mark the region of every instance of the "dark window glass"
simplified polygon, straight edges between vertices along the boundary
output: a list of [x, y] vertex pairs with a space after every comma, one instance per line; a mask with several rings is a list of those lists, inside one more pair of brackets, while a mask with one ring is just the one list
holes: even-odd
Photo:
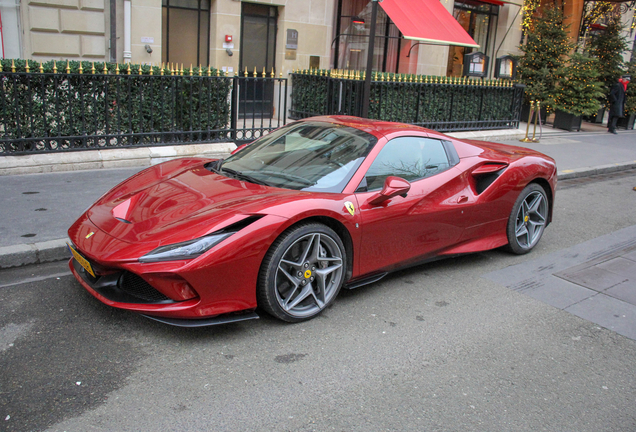
[[367, 172], [366, 177], [366, 190], [377, 190], [382, 188], [387, 177], [392, 176], [400, 177], [410, 182], [437, 174], [448, 169], [450, 166], [448, 157], [441, 141], [422, 137], [401, 137], [392, 140], [385, 145], [376, 158]]
[[196, 66], [200, 64], [205, 65], [209, 64], [210, 8], [210, 0], [162, 0], [162, 62], [168, 62], [182, 64], [186, 67], [190, 65]]

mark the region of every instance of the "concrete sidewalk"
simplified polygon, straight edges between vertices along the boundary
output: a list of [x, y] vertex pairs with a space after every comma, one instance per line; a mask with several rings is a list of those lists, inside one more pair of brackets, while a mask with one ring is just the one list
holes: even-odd
[[[86, 208], [105, 192], [126, 178], [147, 166], [175, 157], [194, 155], [203, 155], [211, 157], [225, 156], [235, 147], [232, 143], [223, 143], [149, 149], [122, 149], [103, 151], [101, 155], [91, 152], [77, 152], [81, 154], [26, 156], [31, 159], [16, 159], [10, 156], [0, 157], [0, 198], [3, 210], [0, 220], [0, 269], [64, 259], [69, 257], [66, 245], [68, 228]], [[636, 131], [619, 131], [618, 135], [608, 134], [605, 127], [585, 123], [581, 132], [565, 132], [544, 125], [538, 143], [522, 143], [518, 140], [524, 137], [526, 130], [525, 123], [517, 130], [462, 132], [447, 134], [462, 139], [479, 139], [523, 146], [543, 152], [556, 160], [559, 171], [559, 179], [581, 177], [627, 169], [636, 168]], [[26, 172], [39, 172], [39, 174], [25, 174], [19, 167], [26, 168]]]

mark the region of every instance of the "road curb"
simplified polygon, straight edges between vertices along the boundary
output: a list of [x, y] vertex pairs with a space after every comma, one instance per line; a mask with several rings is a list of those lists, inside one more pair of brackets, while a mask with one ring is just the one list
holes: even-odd
[[603, 165], [569, 170], [565, 170], [558, 172], [558, 180], [564, 180], [585, 177], [628, 170], [636, 168], [636, 161], [629, 162], [626, 162]]
[[[26, 244], [22, 244], [4, 247], [0, 247], [0, 269], [64, 260], [71, 257], [66, 245], [68, 239], [64, 238], [45, 242]], [[570, 170], [564, 170], [558, 173], [558, 180], [564, 180], [591, 176], [633, 169], [636, 169], [636, 161], [620, 163]]]
[[213, 158], [225, 157], [236, 148], [235, 143], [211, 143], [132, 148], [107, 149], [25, 155], [8, 155], [0, 157], [0, 176], [57, 172], [146, 166], [150, 166], [171, 159], [179, 157], [200, 156]]
[[65, 243], [69, 240], [65, 238], [43, 242], [27, 244], [22, 244], [4, 247], [0, 247], [0, 268], [5, 268], [18, 267], [31, 264], [39, 264], [49, 262], [58, 261], [70, 258], [70, 254]]

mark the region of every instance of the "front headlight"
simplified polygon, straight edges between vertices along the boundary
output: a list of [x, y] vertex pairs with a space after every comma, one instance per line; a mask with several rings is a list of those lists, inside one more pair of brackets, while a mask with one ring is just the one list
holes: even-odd
[[186, 259], [192, 259], [197, 257], [204, 253], [220, 242], [235, 232], [223, 232], [216, 233], [193, 240], [159, 247], [139, 258], [139, 262], [145, 263], [165, 261], [170, 261]]

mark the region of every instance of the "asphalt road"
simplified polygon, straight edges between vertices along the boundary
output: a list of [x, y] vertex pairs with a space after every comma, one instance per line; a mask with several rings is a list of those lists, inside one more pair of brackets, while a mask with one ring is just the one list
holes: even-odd
[[60, 263], [0, 271], [0, 431], [50, 430], [55, 431], [262, 431], [367, 431], [371, 430], [456, 431], [636, 431], [636, 341], [484, 278], [484, 274], [536, 259], [636, 224], [636, 175], [623, 173], [594, 181], [563, 182], [558, 193], [554, 219], [537, 248], [528, 256], [513, 256], [499, 250], [446, 260], [396, 273], [375, 284], [340, 294], [333, 307], [313, 321], [290, 326], [270, 318], [196, 330], [173, 328], [102, 305], [85, 292]]

